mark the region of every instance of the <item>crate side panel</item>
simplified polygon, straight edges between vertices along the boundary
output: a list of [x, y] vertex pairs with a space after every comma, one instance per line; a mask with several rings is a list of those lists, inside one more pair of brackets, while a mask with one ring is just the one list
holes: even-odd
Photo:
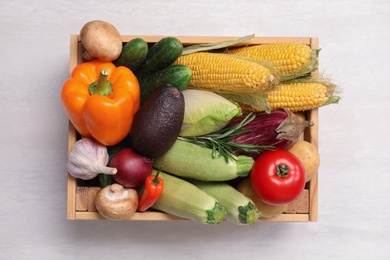
[[[313, 176], [309, 183], [309, 192], [310, 190], [309, 197], [310, 209], [309, 213], [310, 217], [310, 221], [314, 222], [318, 220], [318, 170]], [[307, 141], [311, 142], [318, 150], [318, 133], [319, 117], [319, 113], [318, 109], [316, 109], [311, 111], [310, 115], [309, 120], [316, 122], [315, 125], [310, 128], [310, 137]]]
[[[256, 44], [262, 44], [273, 43], [286, 42], [301, 43], [310, 45], [312, 38], [308, 37], [256, 37], [239, 44], [237, 45]], [[240, 38], [243, 36], [217, 36], [219, 37], [213, 36], [173, 36], [180, 40], [184, 45], [200, 44], [207, 43], [214, 43], [222, 41], [235, 40]], [[136, 36], [122, 35], [122, 42], [127, 42], [135, 38], [141, 38], [150, 43], [155, 43], [160, 40], [167, 36], [150, 36], [144, 35]]]
[[[158, 212], [146, 212], [142, 213], [136, 212], [128, 221], [190, 221], [187, 219], [181, 218], [176, 216], [164, 213]], [[309, 214], [282, 214], [278, 216], [273, 218], [258, 218], [257, 222], [309, 222]], [[108, 220], [101, 216], [98, 212], [77, 212], [76, 215], [77, 220]]]
[[[67, 189], [67, 219], [76, 219], [76, 190], [77, 186], [75, 178], [74, 178], [68, 174]], [[69, 69], [71, 74], [74, 68], [79, 62], [79, 39], [78, 35], [70, 35], [70, 52]], [[70, 152], [75, 142], [76, 142], [77, 134], [76, 130], [69, 120], [68, 127], [68, 153]]]

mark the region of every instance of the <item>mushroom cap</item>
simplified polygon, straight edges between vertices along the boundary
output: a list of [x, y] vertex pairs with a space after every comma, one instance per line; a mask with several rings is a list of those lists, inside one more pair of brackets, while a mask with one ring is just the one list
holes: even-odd
[[112, 220], [124, 220], [129, 218], [135, 213], [138, 206], [138, 202], [139, 200], [137, 191], [134, 189], [125, 189], [122, 185], [116, 184], [112, 184], [100, 189], [95, 198], [95, 206], [98, 211], [104, 218]]
[[82, 43], [85, 48], [87, 53], [84, 57], [89, 60], [95, 58], [105, 61], [112, 61], [118, 58], [121, 53], [122, 49], [122, 42], [119, 31], [111, 24], [107, 22], [98, 20], [94, 20], [87, 23], [82, 27], [80, 34], [80, 39]]

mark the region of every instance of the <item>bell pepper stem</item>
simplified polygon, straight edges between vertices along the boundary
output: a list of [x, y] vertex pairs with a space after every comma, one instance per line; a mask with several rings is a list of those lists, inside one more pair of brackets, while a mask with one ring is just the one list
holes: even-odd
[[108, 80], [109, 70], [106, 69], [102, 69], [97, 80], [91, 84], [90, 83], [89, 90], [90, 94], [97, 94], [105, 96], [108, 96], [112, 91], [112, 85], [110, 81]]

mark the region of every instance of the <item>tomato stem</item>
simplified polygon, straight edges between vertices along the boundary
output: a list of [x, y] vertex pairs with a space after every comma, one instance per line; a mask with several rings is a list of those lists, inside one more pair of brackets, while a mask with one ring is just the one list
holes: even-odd
[[277, 170], [275, 174], [280, 177], [282, 178], [286, 178], [289, 173], [289, 169], [287, 165], [287, 164], [282, 163], [284, 164], [278, 164], [280, 165], [275, 164]]

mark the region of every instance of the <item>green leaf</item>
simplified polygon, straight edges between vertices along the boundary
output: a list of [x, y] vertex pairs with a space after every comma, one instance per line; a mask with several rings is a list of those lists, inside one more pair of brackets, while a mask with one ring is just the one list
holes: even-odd
[[213, 43], [196, 44], [185, 47], [184, 47], [182, 55], [203, 51], [213, 50], [222, 48], [234, 45], [251, 39], [254, 38], [255, 34], [251, 34], [235, 40], [230, 40]]
[[178, 137], [179, 140], [181, 140], [196, 144], [200, 146], [212, 149], [212, 154], [213, 158], [216, 158], [218, 154], [223, 157], [227, 163], [231, 160], [237, 160], [236, 156], [232, 154], [232, 148], [242, 151], [249, 152], [258, 152], [261, 150], [270, 150], [275, 148], [272, 146], [261, 146], [249, 144], [245, 144], [235, 143], [231, 141], [232, 137], [240, 134], [250, 132], [250, 130], [241, 129], [255, 118], [255, 113], [249, 113], [239, 124], [226, 128], [225, 128], [213, 133], [201, 136], [193, 137]]

